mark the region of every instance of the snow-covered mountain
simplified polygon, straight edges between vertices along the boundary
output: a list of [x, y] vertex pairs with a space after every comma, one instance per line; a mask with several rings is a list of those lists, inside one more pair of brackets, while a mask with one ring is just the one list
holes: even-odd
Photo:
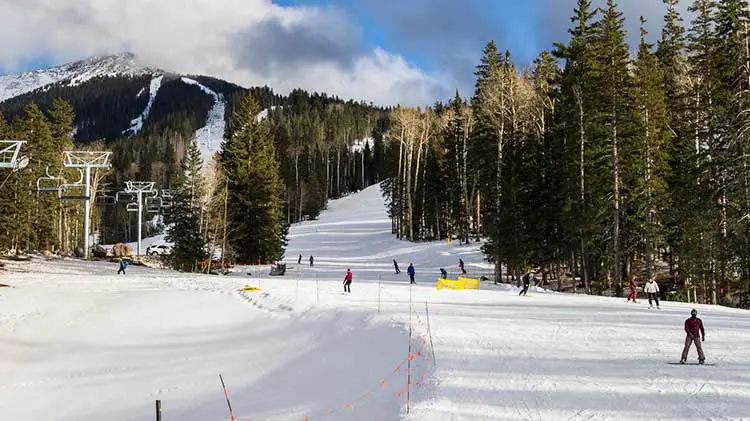
[[167, 132], [179, 130], [192, 126], [204, 158], [204, 162], [208, 162], [221, 145], [226, 127], [225, 113], [228, 100], [235, 94], [247, 94], [248, 90], [232, 83], [206, 76], [181, 74], [145, 64], [131, 52], [93, 57], [47, 69], [9, 75], [0, 76], [0, 111], [8, 121], [22, 114], [26, 105], [34, 101], [44, 112], [54, 99], [61, 98], [70, 102], [76, 112], [75, 128], [76, 140], [84, 142], [101, 139], [113, 140], [137, 136], [159, 136]]
[[140, 76], [149, 74], [157, 76], [169, 73], [156, 67], [143, 64], [133, 53], [125, 53], [92, 57], [87, 59], [61, 65], [53, 68], [15, 74], [0, 76], [0, 102], [19, 96], [50, 85], [60, 83], [67, 86], [76, 86], [95, 77]]

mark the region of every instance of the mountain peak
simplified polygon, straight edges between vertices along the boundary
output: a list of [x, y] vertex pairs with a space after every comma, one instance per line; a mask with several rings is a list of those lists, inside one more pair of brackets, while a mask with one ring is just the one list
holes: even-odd
[[0, 102], [35, 90], [56, 83], [63, 83], [69, 86], [75, 86], [97, 77], [114, 77], [121, 76], [162, 75], [168, 72], [155, 67], [143, 64], [136, 55], [130, 52], [96, 56], [46, 69], [4, 76], [0, 76]]

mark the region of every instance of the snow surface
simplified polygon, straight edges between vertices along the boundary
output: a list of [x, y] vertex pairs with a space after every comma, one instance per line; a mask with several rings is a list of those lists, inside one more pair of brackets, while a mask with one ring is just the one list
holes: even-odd
[[[145, 121], [148, 119], [155, 100], [163, 80], [163, 75], [155, 77], [151, 80], [149, 91], [149, 100], [144, 110], [141, 115], [131, 121], [131, 127], [121, 133], [125, 134], [129, 133], [134, 135], [138, 134], [141, 130]], [[138, 97], [145, 91], [142, 90]]]
[[277, 109], [277, 106], [272, 106], [264, 109], [257, 114], [255, 119], [258, 123], [268, 118], [269, 112], [273, 111]]
[[[481, 291], [438, 291], [433, 287], [439, 266], [455, 274], [459, 255], [472, 273], [487, 270], [476, 245], [439, 242], [409, 243], [393, 239], [379, 189], [375, 187], [330, 203], [319, 219], [291, 227], [286, 277], [267, 277], [268, 266], [241, 267], [231, 276], [203, 276], [130, 266], [127, 276], [115, 276], [116, 264], [37, 259], [31, 263], [8, 263], [0, 281], [13, 287], [0, 289], [0, 419], [17, 421], [60, 420], [153, 420], [153, 400], [162, 399], [165, 420], [229, 420], [229, 415], [217, 374], [222, 372], [237, 419], [258, 421], [347, 420], [696, 420], [750, 420], [747, 408], [750, 401], [750, 312], [720, 307], [696, 305], [707, 328], [705, 348], [710, 366], [675, 366], [685, 338], [681, 327], [691, 305], [663, 301], [661, 310], [649, 310], [646, 303], [627, 304], [624, 299], [557, 294], [533, 288], [528, 297], [518, 297], [516, 286], [484, 284]], [[396, 258], [404, 272], [409, 261], [415, 263], [418, 285], [410, 287], [405, 273], [394, 275], [391, 260]], [[353, 294], [344, 296], [341, 284], [347, 267], [354, 272]], [[406, 415], [407, 365], [411, 346], [410, 412]], [[261, 292], [236, 292], [247, 283], [260, 288]], [[315, 267], [306, 264], [310, 253], [315, 255]], [[303, 253], [303, 265], [297, 265], [297, 253]]]
[[351, 152], [362, 152], [365, 148], [368, 144], [371, 149], [372, 150], [374, 143], [374, 138], [370, 137], [365, 138], [357, 140], [352, 144], [351, 148]]
[[145, 65], [139, 62], [136, 56], [131, 53], [122, 53], [120, 54], [92, 57], [85, 60], [78, 61], [47, 69], [8, 75], [0, 76], [0, 102], [47, 86], [56, 83], [60, 82], [67, 86], [76, 86], [95, 77], [112, 76], [139, 76], [147, 74], [159, 75], [165, 72], [157, 68]]
[[225, 119], [225, 110], [226, 104], [223, 95], [217, 93], [196, 81], [190, 78], [182, 77], [182, 82], [191, 85], [197, 86], [205, 93], [212, 96], [214, 100], [214, 104], [210, 110], [207, 119], [206, 125], [196, 131], [195, 137], [203, 159], [203, 166], [204, 170], [208, 168], [214, 154], [220, 151], [224, 136], [226, 124]]

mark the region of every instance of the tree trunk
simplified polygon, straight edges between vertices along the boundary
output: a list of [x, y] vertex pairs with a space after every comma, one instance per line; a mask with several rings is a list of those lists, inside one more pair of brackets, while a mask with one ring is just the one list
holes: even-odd
[[[580, 87], [574, 87], [574, 94], [578, 106], [579, 116], [579, 141], [580, 145], [579, 168], [579, 197], [581, 208], [581, 213], [584, 213], [586, 208], [585, 197], [586, 188], [585, 179], [585, 135], [584, 114], [582, 93]], [[589, 279], [587, 275], [586, 248], [586, 240], [583, 222], [582, 220], [579, 231], [580, 239], [580, 252], [581, 270], [580, 274], [584, 284], [585, 292], [591, 295], [591, 289]]]

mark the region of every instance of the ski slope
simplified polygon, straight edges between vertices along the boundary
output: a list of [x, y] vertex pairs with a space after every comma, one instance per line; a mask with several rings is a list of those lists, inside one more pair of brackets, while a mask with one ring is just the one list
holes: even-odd
[[[436, 291], [434, 285], [440, 266], [455, 274], [459, 256], [471, 272], [489, 271], [476, 244], [429, 242], [413, 244], [393, 238], [378, 186], [330, 203], [318, 220], [295, 225], [290, 230], [286, 277], [267, 277], [268, 266], [241, 267], [232, 276], [203, 276], [131, 266], [126, 276], [115, 276], [116, 264], [37, 259], [30, 263], [9, 263], [0, 280], [13, 288], [0, 288], [0, 420], [153, 420], [153, 400], [162, 399], [165, 420], [230, 420], [217, 374], [223, 374], [236, 419], [257, 421], [476, 420], [749, 420], [750, 395], [750, 314], [746, 311], [697, 305], [706, 327], [705, 352], [714, 366], [675, 366], [683, 345], [682, 321], [688, 316], [690, 305], [664, 302], [661, 310], [649, 310], [646, 303], [628, 304], [622, 299], [565, 295], [533, 289], [527, 297], [518, 297], [516, 287], [483, 285], [481, 291]], [[351, 296], [342, 294], [342, 282], [347, 267], [355, 273]], [[417, 285], [410, 288], [405, 274], [409, 261], [415, 264]], [[396, 259], [405, 273], [394, 275], [391, 260]], [[262, 291], [237, 292], [248, 283]], [[309, 267], [308, 255], [315, 255], [315, 266]]]
[[181, 81], [186, 84], [196, 86], [202, 90], [205, 94], [209, 95], [213, 98], [214, 104], [208, 114], [206, 124], [195, 132], [195, 138], [201, 153], [202, 159], [204, 164], [202, 169], [207, 170], [212, 160], [214, 154], [220, 150], [224, 137], [226, 125], [224, 117], [226, 105], [223, 96], [217, 93], [196, 81], [186, 77], [182, 77]]
[[[153, 78], [152, 79], [149, 86], [149, 99], [145, 108], [141, 115], [130, 121], [132, 125], [121, 133], [126, 134], [130, 133], [136, 136], [142, 129], [144, 123], [148, 118], [163, 80], [163, 75], [160, 75]], [[138, 96], [146, 92], [143, 90]]]

